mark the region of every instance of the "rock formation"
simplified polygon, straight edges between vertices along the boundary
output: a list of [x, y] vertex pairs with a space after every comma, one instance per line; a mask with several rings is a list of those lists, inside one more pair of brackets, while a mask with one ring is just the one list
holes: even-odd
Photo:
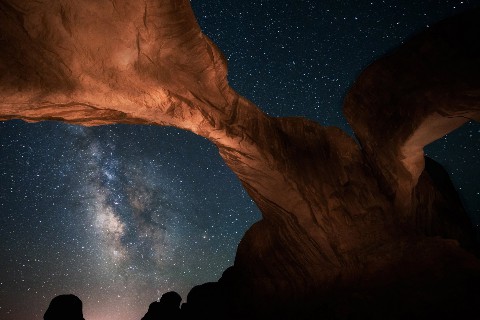
[[169, 125], [192, 131], [212, 141], [229, 167], [234, 171], [263, 214], [263, 219], [249, 229], [239, 245], [234, 267], [218, 284], [223, 296], [237, 313], [252, 319], [252, 314], [274, 317], [279, 309], [284, 317], [302, 308], [304, 318], [319, 316], [336, 319], [426, 317], [453, 313], [467, 315], [480, 298], [473, 288], [480, 283], [480, 262], [473, 254], [475, 246], [468, 218], [450, 186], [444, 172], [431, 160], [424, 161], [423, 147], [471, 119], [480, 120], [480, 22], [480, 10], [449, 19], [410, 40], [407, 44], [373, 64], [364, 71], [346, 97], [344, 111], [362, 146], [337, 128], [322, 126], [303, 118], [270, 118], [228, 86], [226, 61], [217, 47], [201, 32], [187, 0], [106, 1], [102, 0], [75, 2], [65, 0], [28, 2], [20, 0], [2, 0], [0, 6], [0, 120], [21, 119], [28, 121], [57, 120], [86, 126], [119, 123]]

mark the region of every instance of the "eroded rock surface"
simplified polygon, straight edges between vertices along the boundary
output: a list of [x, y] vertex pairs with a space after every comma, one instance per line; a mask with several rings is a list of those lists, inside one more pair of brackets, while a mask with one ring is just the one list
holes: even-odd
[[[480, 261], [471, 253], [475, 246], [468, 218], [441, 170], [431, 161], [424, 171], [423, 147], [471, 119], [480, 119], [480, 23], [479, 10], [446, 21], [416, 37], [393, 53], [370, 66], [360, 77], [346, 98], [345, 112], [363, 148], [338, 128], [324, 127], [302, 118], [270, 118], [228, 86], [226, 62], [219, 49], [201, 32], [187, 0], [127, 1], [49, 1], [47, 5], [41, 1], [0, 1], [0, 120], [23, 119], [27, 121], [57, 120], [84, 125], [123, 123], [169, 125], [192, 131], [213, 141], [229, 167], [234, 171], [262, 212], [263, 219], [251, 227], [240, 243], [234, 267], [217, 286], [234, 313], [249, 318], [260, 314], [265, 317], [291, 316], [301, 308], [305, 317], [321, 315], [327, 318], [395, 318], [444, 315], [451, 311], [466, 315], [480, 299], [473, 288], [479, 283]], [[368, 308], [373, 302], [378, 308]]]

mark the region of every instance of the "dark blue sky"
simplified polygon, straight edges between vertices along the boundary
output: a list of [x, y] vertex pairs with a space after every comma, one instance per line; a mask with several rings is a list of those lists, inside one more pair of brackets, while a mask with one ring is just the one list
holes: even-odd
[[[176, 290], [184, 297], [193, 285], [218, 279], [224, 269], [233, 263], [236, 247], [245, 230], [261, 216], [235, 177], [224, 164], [213, 145], [201, 137], [172, 128], [121, 125], [87, 128], [51, 122], [29, 124], [19, 121], [0, 122], [0, 285], [0, 319], [40, 319], [50, 300], [57, 294], [74, 293], [83, 299], [86, 320], [119, 319], [140, 319], [150, 303], [167, 290]], [[351, 133], [341, 112], [342, 100], [355, 78], [369, 63], [399, 45], [412, 34], [443, 18], [476, 5], [479, 1], [313, 1], [278, 0], [274, 1], [193, 0], [192, 4], [202, 29], [223, 51], [229, 62], [229, 79], [231, 86], [271, 116], [304, 116], [325, 125], [337, 126]], [[427, 154], [443, 164], [451, 174], [476, 224], [480, 222], [479, 166], [480, 128], [479, 124], [469, 124], [426, 148]]]

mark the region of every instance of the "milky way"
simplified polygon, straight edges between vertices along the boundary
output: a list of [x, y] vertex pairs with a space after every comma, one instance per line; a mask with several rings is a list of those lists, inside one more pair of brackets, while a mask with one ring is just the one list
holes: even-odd
[[[19, 121], [0, 122], [0, 320], [40, 319], [52, 297], [62, 293], [73, 293], [83, 299], [86, 320], [117, 319], [141, 319], [150, 303], [167, 290], [177, 290], [184, 299], [192, 286], [219, 278], [223, 270], [233, 264], [236, 247], [247, 228], [260, 218], [260, 213], [218, 155], [216, 148], [203, 138], [172, 128], [120, 125], [89, 128], [50, 122], [29, 124]], [[479, 3], [474, 1], [306, 1], [285, 0], [227, 1], [191, 1], [203, 31], [224, 51], [229, 63], [229, 79], [231, 86], [271, 116], [304, 116], [325, 125], [334, 125], [352, 133], [341, 112], [342, 99], [356, 77], [368, 64], [400, 44], [412, 34], [443, 18]], [[444, 164], [451, 175], [475, 224], [480, 224], [480, 197], [478, 182], [480, 125], [468, 124], [426, 148], [427, 154]]]
[[[115, 126], [88, 128], [49, 122], [25, 125], [20, 120], [1, 124], [2, 216], [2, 262], [1, 295], [3, 319], [40, 317], [51, 298], [59, 293], [72, 292], [80, 296], [85, 304], [86, 319], [135, 319], [145, 312], [150, 302], [157, 299], [167, 290], [175, 290], [185, 296], [194, 285], [218, 279], [223, 271], [232, 264], [236, 247], [245, 230], [260, 216], [252, 202], [246, 195], [236, 177], [227, 169], [211, 144], [206, 139], [172, 128]], [[22, 310], [23, 301], [32, 301], [36, 310]]]

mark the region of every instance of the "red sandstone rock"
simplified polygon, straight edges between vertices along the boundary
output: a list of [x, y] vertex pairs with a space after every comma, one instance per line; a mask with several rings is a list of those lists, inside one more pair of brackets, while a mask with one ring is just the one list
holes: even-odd
[[[476, 40], [480, 35], [479, 14], [478, 10], [448, 19], [416, 36], [394, 52], [375, 62], [362, 73], [346, 97], [344, 109], [345, 114], [360, 141], [369, 160], [381, 174], [396, 200], [397, 206], [410, 205], [412, 192], [424, 167], [423, 154], [423, 147], [450, 132], [470, 120], [480, 121], [480, 46]], [[415, 214], [406, 208], [411, 213], [404, 213], [410, 215]]]
[[235, 289], [235, 305], [270, 311], [277, 303], [304, 304], [305, 310], [342, 318], [359, 316], [399, 318], [403, 313], [389, 314], [387, 308], [375, 316], [363, 310], [369, 299], [391, 307], [384, 297], [391, 297], [408, 304], [407, 310], [435, 313], [425, 301], [418, 309], [408, 290], [430, 294], [440, 308], [451, 287], [470, 306], [476, 297], [468, 286], [479, 280], [480, 262], [463, 248], [473, 247], [468, 220], [459, 202], [435, 182], [439, 170], [424, 171], [423, 146], [464, 123], [466, 117], [479, 120], [480, 73], [479, 44], [480, 11], [451, 19], [416, 37], [395, 52], [370, 66], [359, 78], [345, 100], [345, 112], [362, 144], [362, 148], [338, 128], [324, 127], [302, 118], [270, 118], [228, 86], [226, 78], [226, 62], [220, 51], [200, 30], [187, 0], [129, 1], [50, 1], [48, 6], [35, 2], [9, 0], [0, 2], [0, 120], [23, 119], [27, 121], [56, 120], [85, 125], [124, 123], [170, 125], [192, 131], [209, 139], [218, 146], [221, 156], [239, 178], [262, 212], [264, 218], [249, 229], [239, 246], [232, 279], [226, 287]]

